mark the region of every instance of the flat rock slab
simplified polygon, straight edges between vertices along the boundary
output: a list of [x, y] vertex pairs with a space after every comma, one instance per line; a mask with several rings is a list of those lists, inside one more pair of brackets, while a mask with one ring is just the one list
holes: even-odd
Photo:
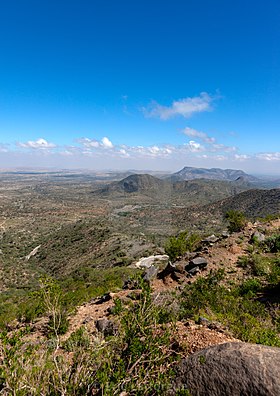
[[180, 362], [176, 370], [176, 374], [172, 389], [167, 395], [176, 395], [179, 390], [188, 390], [192, 396], [280, 396], [280, 348], [264, 346], [260, 345], [235, 342], [223, 344], [212, 346], [196, 353], [185, 359]]
[[208, 263], [206, 259], [202, 257], [197, 257], [189, 261], [189, 264], [186, 265], [186, 271], [189, 271], [196, 267], [197, 267], [201, 270], [206, 268]]

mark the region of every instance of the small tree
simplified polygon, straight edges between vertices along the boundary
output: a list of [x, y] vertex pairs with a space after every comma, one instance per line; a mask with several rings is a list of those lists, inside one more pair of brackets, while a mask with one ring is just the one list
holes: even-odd
[[238, 232], [245, 228], [246, 222], [246, 218], [243, 212], [232, 210], [230, 210], [226, 212], [225, 217], [228, 221], [229, 222], [228, 229], [231, 232]]
[[60, 287], [56, 281], [47, 277], [40, 280], [41, 296], [46, 313], [49, 317], [48, 326], [48, 336], [54, 336], [56, 339], [56, 348], [58, 348], [60, 339], [59, 336], [67, 331], [68, 327], [68, 321], [66, 312], [63, 308], [62, 303], [62, 291]]

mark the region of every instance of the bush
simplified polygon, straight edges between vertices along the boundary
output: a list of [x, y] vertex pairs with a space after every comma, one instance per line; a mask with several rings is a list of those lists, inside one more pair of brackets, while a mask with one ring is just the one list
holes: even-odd
[[278, 235], [273, 235], [265, 239], [265, 240], [262, 244], [262, 245], [267, 252], [275, 253], [280, 252], [280, 234], [276, 234]]
[[244, 213], [239, 211], [231, 210], [230, 210], [226, 212], [225, 217], [228, 221], [229, 222], [228, 229], [231, 232], [238, 232], [245, 228], [246, 223], [246, 219]]
[[169, 256], [171, 261], [173, 261], [177, 259], [177, 257], [181, 256], [188, 251], [192, 252], [195, 248], [200, 240], [199, 236], [196, 234], [191, 234], [189, 235], [187, 231], [185, 231], [180, 233], [177, 237], [173, 236], [168, 239], [165, 245], [165, 251]]

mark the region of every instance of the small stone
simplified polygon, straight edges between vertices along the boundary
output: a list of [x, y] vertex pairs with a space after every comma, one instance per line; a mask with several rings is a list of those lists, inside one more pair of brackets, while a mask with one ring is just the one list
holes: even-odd
[[117, 332], [117, 328], [116, 324], [112, 321], [105, 318], [103, 318], [95, 321], [95, 325], [97, 330], [102, 333], [105, 335], [103, 336], [111, 336], [116, 334]]
[[217, 242], [218, 240], [219, 242], [219, 238], [213, 234], [212, 235], [208, 237], [203, 240], [202, 239], [202, 243], [213, 244]]
[[207, 318], [203, 317], [199, 317], [196, 323], [203, 326], [208, 327], [210, 324], [211, 323]]
[[187, 271], [188, 276], [191, 276], [192, 277], [196, 275], [201, 272], [198, 266], [196, 267], [195, 267]]

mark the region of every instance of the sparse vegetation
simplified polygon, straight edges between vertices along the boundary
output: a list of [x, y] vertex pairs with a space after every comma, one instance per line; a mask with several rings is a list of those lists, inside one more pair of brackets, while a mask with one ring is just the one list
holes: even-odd
[[200, 316], [208, 317], [211, 320], [220, 322], [226, 326], [235, 336], [243, 341], [275, 346], [280, 346], [280, 338], [278, 334], [276, 324], [266, 310], [264, 305], [259, 302], [254, 298], [257, 292], [261, 290], [261, 285], [259, 281], [254, 279], [247, 280], [239, 286], [232, 286], [230, 290], [222, 284], [223, 276], [223, 271], [219, 271], [210, 275], [206, 278], [201, 278], [191, 285], [186, 286], [182, 294], [182, 316], [188, 318], [196, 318]]
[[[42, 345], [27, 344], [23, 337], [27, 334], [20, 331], [9, 335], [5, 333], [1, 333], [1, 349], [0, 353], [2, 357], [0, 383], [4, 395], [14, 394], [23, 396], [42, 395], [82, 395], [99, 394], [114, 395], [126, 391], [141, 395], [159, 395], [167, 389], [171, 378], [172, 362], [176, 361], [176, 354], [172, 347], [172, 339], [170, 330], [159, 323], [161, 315], [161, 308], [154, 305], [151, 299], [151, 292], [147, 284], [142, 283], [143, 289], [140, 301], [135, 305], [124, 307], [119, 314], [119, 328], [117, 337], [111, 337], [103, 339], [93, 339], [83, 328], [79, 329], [68, 338], [61, 346], [65, 352], [71, 352], [72, 356], [56, 354], [57, 348], [48, 348], [48, 344]], [[51, 303], [52, 307], [56, 305], [56, 295]]]
[[171, 262], [180, 256], [181, 256], [188, 251], [190, 252], [194, 251], [195, 247], [199, 244], [200, 239], [199, 235], [195, 234], [189, 234], [188, 231], [183, 231], [185, 232], [182, 232], [176, 237], [173, 236], [169, 238], [165, 244], [165, 252], [169, 255]]

